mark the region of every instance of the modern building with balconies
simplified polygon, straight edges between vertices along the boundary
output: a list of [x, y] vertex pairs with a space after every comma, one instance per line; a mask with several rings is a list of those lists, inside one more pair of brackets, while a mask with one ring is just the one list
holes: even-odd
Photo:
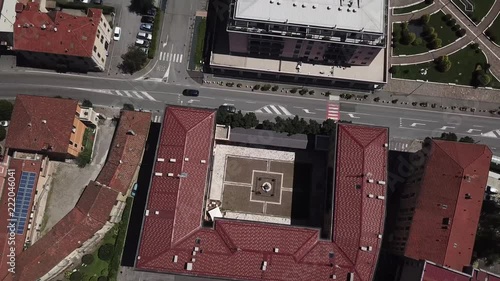
[[[216, 18], [216, 29], [211, 43], [213, 47], [210, 57], [210, 68], [215, 73], [246, 75], [260, 78], [277, 79], [291, 82], [324, 84], [342, 87], [375, 88], [382, 86], [386, 81], [387, 8], [387, 0], [342, 0], [338, 1], [324, 0], [231, 0], [224, 18], [226, 22], [220, 23]], [[220, 14], [220, 9], [214, 9], [213, 13]]]

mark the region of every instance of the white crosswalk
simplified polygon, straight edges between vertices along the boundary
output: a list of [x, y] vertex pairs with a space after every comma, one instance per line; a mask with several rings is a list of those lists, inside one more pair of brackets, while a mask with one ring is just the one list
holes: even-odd
[[337, 121], [340, 119], [340, 105], [337, 103], [333, 101], [329, 101], [327, 104], [327, 119], [331, 119]]
[[154, 115], [153, 118], [153, 122], [156, 123], [161, 123], [162, 116], [160, 115]]
[[500, 138], [500, 129], [496, 130], [495, 130], [480, 134], [482, 135], [480, 136], [495, 138]]
[[156, 99], [151, 96], [151, 95], [144, 91], [136, 91], [116, 90], [111, 90], [111, 93], [119, 96], [132, 98], [141, 99], [145, 99], [153, 101], [156, 101]]
[[255, 111], [257, 113], [265, 113], [279, 115], [293, 116], [285, 107], [278, 105], [267, 105]]
[[160, 52], [160, 55], [159, 60], [164, 61], [168, 61], [177, 63], [181, 63], [183, 60], [183, 54], [174, 53], [166, 52]]

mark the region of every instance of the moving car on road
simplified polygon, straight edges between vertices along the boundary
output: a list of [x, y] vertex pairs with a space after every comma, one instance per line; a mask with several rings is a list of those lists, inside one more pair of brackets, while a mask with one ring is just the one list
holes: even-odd
[[114, 41], [119, 41], [121, 36], [121, 28], [119, 27], [115, 27], [114, 31], [114, 35], [113, 37]]
[[224, 104], [219, 107], [219, 110], [224, 111], [228, 113], [236, 113], [236, 107], [232, 105], [228, 105]]
[[137, 37], [138, 39], [142, 39], [150, 41], [152, 40], [152, 34], [150, 33], [142, 32], [138, 32]]
[[190, 89], [187, 89], [183, 90], [182, 94], [185, 96], [199, 96], [199, 92], [198, 90]]
[[145, 25], [144, 23], [140, 25], [140, 30], [151, 32], [153, 29], [153, 25], [151, 24], [146, 23]]
[[131, 192], [131, 196], [134, 197], [136, 196], [136, 193], [138, 188], [138, 184], [136, 183], [135, 183]]

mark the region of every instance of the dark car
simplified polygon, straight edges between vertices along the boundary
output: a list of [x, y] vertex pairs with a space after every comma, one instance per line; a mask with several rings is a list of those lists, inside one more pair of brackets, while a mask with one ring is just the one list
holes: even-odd
[[183, 90], [182, 94], [185, 96], [199, 96], [199, 92], [198, 90], [190, 89], [187, 89]]
[[149, 16], [155, 17], [157, 12], [158, 11], [154, 8], [150, 9], [149, 9], [146, 14]]
[[148, 16], [142, 16], [141, 21], [143, 23], [154, 23], [154, 17]]
[[219, 108], [219, 110], [224, 111], [228, 113], [236, 113], [236, 107], [231, 105], [221, 105]]

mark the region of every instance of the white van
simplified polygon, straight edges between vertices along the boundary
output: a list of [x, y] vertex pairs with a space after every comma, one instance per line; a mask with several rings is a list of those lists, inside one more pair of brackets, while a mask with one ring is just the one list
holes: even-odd
[[116, 41], [118, 41], [120, 39], [121, 35], [121, 28], [119, 27], [115, 27], [114, 31], [114, 35], [113, 39]]

